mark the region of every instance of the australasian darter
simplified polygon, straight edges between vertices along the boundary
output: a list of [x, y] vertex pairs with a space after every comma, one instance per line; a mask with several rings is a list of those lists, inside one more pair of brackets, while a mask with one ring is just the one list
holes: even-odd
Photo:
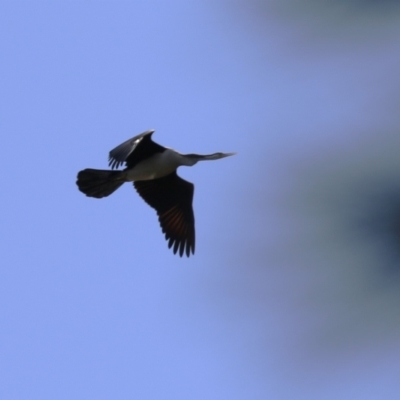
[[[194, 254], [195, 248], [195, 225], [192, 204], [194, 189], [194, 185], [178, 176], [176, 171], [179, 166], [194, 166], [198, 161], [215, 160], [233, 155], [236, 153], [216, 153], [208, 155], [189, 154], [183, 155], [172, 149], [164, 147], [152, 141], [151, 137], [155, 130], [148, 130], [126, 141], [109, 152], [109, 165], [112, 170], [84, 169], [78, 173], [77, 184], [80, 191], [90, 197], [99, 198], [109, 196], [125, 182], [133, 182], [134, 187], [147, 204], [156, 210], [162, 230], [168, 243], [169, 248], [173, 247], [174, 255], [178, 252], [181, 257], [184, 253], [189, 257], [190, 253]], [[126, 168], [122, 170], [114, 171], [124, 163]]]

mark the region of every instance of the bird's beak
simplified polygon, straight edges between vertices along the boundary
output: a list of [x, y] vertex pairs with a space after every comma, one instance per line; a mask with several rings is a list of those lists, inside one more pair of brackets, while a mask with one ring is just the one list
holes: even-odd
[[221, 154], [221, 158], [222, 158], [235, 155], [237, 154], [236, 152], [233, 152], [229, 153], [223, 153]]
[[194, 154], [189, 156], [196, 159], [196, 163], [197, 161], [210, 160], [216, 160], [224, 158], [230, 156], [237, 154], [235, 153], [224, 153], [218, 152], [220, 153], [215, 153], [207, 155], [196, 155]]

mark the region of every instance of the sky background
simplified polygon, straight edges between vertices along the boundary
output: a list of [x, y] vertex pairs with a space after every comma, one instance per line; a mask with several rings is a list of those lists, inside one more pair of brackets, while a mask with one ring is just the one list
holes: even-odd
[[[243, 400], [398, 399], [400, 358], [400, 46], [400, 8], [397, 1], [273, 1], [4, 1], [0, 1], [0, 129], [2, 133], [1, 169], [0, 316], [0, 398], [5, 400], [90, 399], [226, 399]], [[184, 153], [238, 152], [237, 156], [178, 170], [181, 177], [195, 183], [196, 255], [180, 259], [168, 249], [155, 215], [128, 183], [103, 201], [86, 197], [75, 188], [76, 173], [83, 168], [106, 168], [108, 152], [126, 139], [148, 129], [156, 129], [153, 140]]]

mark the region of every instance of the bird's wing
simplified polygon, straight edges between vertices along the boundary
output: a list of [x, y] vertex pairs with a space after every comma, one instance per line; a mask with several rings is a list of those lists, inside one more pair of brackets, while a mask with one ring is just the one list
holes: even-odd
[[[154, 130], [148, 130], [124, 142], [109, 152], [109, 166], [113, 169], [117, 168], [125, 162], [127, 167], [131, 168], [144, 159], [157, 152], [162, 152], [165, 148], [155, 143], [151, 140], [151, 136], [154, 132]], [[140, 147], [140, 152], [134, 151]]]
[[189, 257], [190, 253], [194, 254], [195, 246], [195, 235], [194, 216], [192, 206], [194, 188], [193, 184], [180, 178], [174, 171], [173, 173], [158, 179], [142, 181], [135, 181], [134, 186], [138, 193], [145, 201], [149, 205], [156, 210], [162, 230], [168, 243], [169, 248], [173, 247], [174, 255], [179, 250], [180, 257], [185, 253]]

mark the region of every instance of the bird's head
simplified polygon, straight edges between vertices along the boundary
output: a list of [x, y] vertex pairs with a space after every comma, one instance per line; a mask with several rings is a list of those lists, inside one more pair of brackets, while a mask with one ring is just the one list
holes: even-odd
[[187, 162], [185, 165], [191, 166], [196, 164], [199, 161], [212, 160], [216, 160], [230, 156], [237, 154], [235, 153], [225, 153], [217, 152], [219, 153], [215, 153], [207, 155], [190, 154], [184, 155], [185, 158]]

